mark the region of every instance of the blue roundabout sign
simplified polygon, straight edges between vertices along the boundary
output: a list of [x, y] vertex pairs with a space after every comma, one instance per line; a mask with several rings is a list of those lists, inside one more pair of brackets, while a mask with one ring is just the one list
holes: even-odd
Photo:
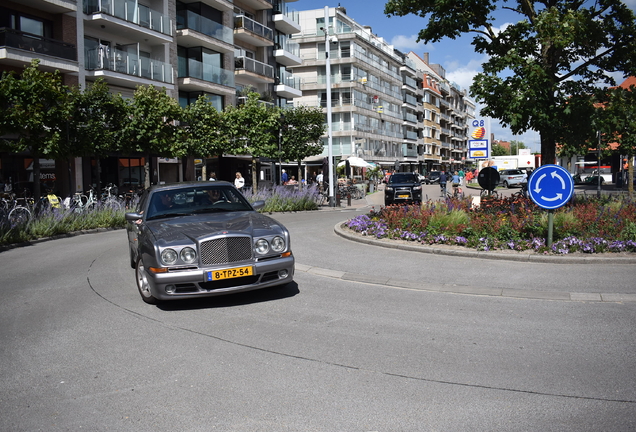
[[574, 189], [574, 183], [571, 174], [564, 168], [558, 165], [551, 165], [544, 165], [538, 168], [532, 173], [528, 182], [528, 192], [533, 202], [544, 209], [555, 209], [564, 205], [571, 199]]

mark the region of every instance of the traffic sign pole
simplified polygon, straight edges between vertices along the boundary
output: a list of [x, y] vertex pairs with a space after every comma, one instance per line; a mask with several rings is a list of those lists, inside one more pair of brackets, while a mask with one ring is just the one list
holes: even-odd
[[574, 189], [574, 184], [571, 174], [563, 167], [557, 165], [547, 164], [536, 169], [528, 180], [528, 192], [533, 202], [540, 207], [548, 210], [548, 231], [547, 246], [551, 248], [553, 240], [554, 210], [565, 205], [571, 199]]
[[547, 245], [548, 249], [552, 246], [553, 240], [553, 236], [554, 216], [554, 210], [548, 210], [548, 226]]

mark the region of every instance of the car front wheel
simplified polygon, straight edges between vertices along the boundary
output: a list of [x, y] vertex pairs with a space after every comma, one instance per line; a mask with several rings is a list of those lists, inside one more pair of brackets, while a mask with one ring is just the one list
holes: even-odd
[[136, 281], [138, 290], [144, 302], [150, 304], [154, 305], [158, 303], [158, 300], [152, 296], [150, 286], [144, 264], [140, 256], [136, 264], [135, 273]]
[[505, 181], [504, 180], [503, 186], [506, 188], [510, 188], [509, 184]]

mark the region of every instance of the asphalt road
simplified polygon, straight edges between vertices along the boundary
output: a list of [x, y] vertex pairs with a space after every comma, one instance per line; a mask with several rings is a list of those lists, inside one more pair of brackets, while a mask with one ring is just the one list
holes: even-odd
[[[290, 228], [298, 269], [294, 282], [286, 287], [197, 301], [170, 303], [155, 308], [140, 301], [128, 263], [125, 234], [120, 230], [49, 241], [0, 253], [0, 431], [364, 431], [636, 431], [636, 302], [569, 301], [462, 294], [461, 287], [492, 287], [636, 294], [634, 265], [522, 263], [433, 255], [360, 244], [335, 235], [334, 225], [366, 210], [358, 208], [273, 215]], [[394, 287], [373, 282], [389, 276], [412, 282], [412, 287]], [[335, 277], [328, 272], [367, 275], [367, 283]], [[428, 289], [440, 285], [456, 287], [445, 292]]]

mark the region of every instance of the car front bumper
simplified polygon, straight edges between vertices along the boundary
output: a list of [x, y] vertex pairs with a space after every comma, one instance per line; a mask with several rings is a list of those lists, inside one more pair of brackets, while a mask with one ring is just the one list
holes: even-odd
[[168, 300], [214, 296], [260, 289], [285, 284], [293, 281], [295, 262], [293, 255], [267, 260], [252, 263], [241, 263], [230, 267], [238, 267], [253, 266], [253, 275], [226, 279], [218, 281], [208, 281], [207, 272], [219, 270], [219, 267], [207, 267], [195, 269], [172, 269], [165, 273], [155, 273], [151, 271], [146, 272], [152, 295], [159, 300]]

